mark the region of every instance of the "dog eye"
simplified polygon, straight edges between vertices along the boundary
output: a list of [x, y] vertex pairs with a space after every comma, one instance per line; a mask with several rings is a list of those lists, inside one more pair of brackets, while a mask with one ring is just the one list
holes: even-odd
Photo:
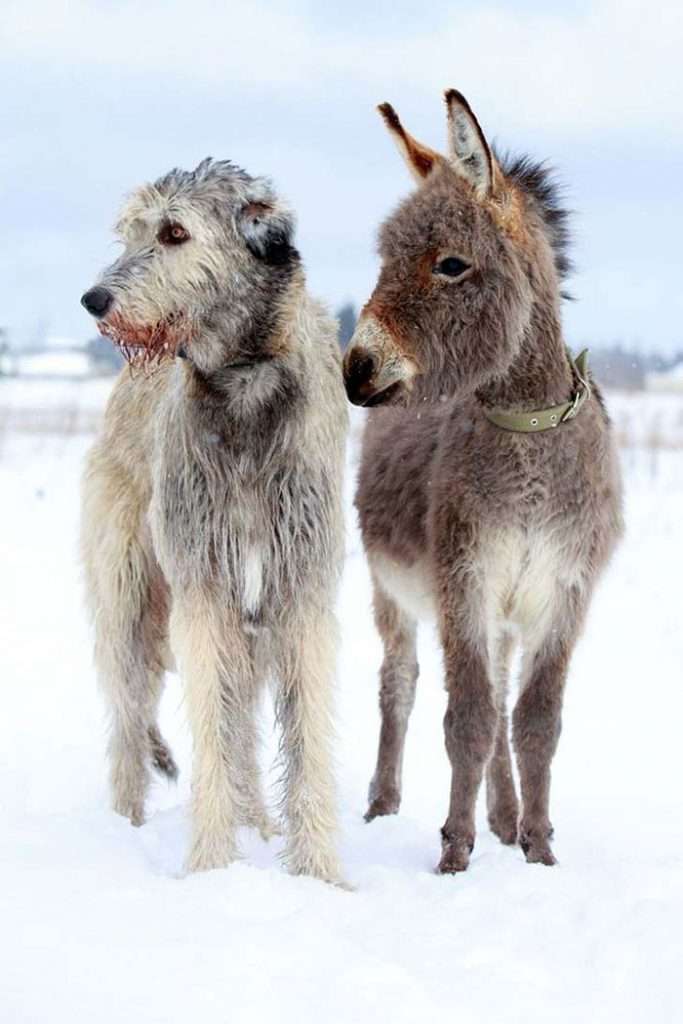
[[466, 271], [470, 269], [470, 265], [456, 257], [447, 257], [433, 266], [433, 273], [455, 278], [460, 276]]
[[159, 233], [158, 239], [162, 244], [169, 245], [178, 245], [190, 239], [189, 232], [181, 225], [177, 223], [169, 223], [164, 226]]

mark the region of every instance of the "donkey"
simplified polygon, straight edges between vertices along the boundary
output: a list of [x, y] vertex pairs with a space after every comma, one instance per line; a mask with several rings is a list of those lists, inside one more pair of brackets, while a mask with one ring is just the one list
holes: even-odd
[[[551, 762], [558, 742], [564, 686], [571, 656], [596, 582], [622, 532], [620, 472], [601, 394], [587, 374], [584, 355], [574, 363], [563, 343], [560, 313], [562, 280], [569, 270], [567, 220], [549, 171], [527, 158], [499, 158], [490, 148], [469, 105], [459, 91], [446, 92], [449, 148], [445, 157], [408, 135], [389, 103], [378, 108], [419, 187], [381, 227], [379, 247], [382, 264], [377, 286], [361, 315], [343, 364], [350, 401], [371, 408], [365, 425], [356, 503], [373, 582], [375, 618], [384, 646], [380, 693], [381, 728], [377, 766], [370, 787], [367, 820], [399, 811], [404, 744], [417, 681], [416, 621], [426, 615], [436, 617], [443, 649], [448, 703], [444, 721], [445, 742], [452, 769], [450, 804], [442, 835], [441, 874], [466, 870], [475, 839], [475, 801], [485, 773], [489, 825], [504, 844], [520, 843], [528, 861], [554, 865], [549, 805]], [[506, 694], [511, 652], [517, 641], [523, 648], [520, 693], [513, 715], [513, 736], [521, 789], [520, 814], [509, 751]]]
[[343, 549], [342, 480], [347, 410], [334, 322], [307, 293], [301, 259], [293, 243], [294, 218], [266, 179], [252, 177], [229, 162], [205, 160], [192, 172], [175, 170], [132, 195], [117, 225], [126, 250], [81, 299], [103, 333], [118, 344], [139, 372], [122, 371], [109, 402], [100, 436], [88, 458], [83, 485], [82, 542], [88, 601], [95, 627], [95, 662], [111, 718], [109, 753], [114, 810], [141, 825], [151, 767], [173, 778], [177, 767], [157, 727], [156, 714], [170, 646], [183, 677], [194, 744], [192, 837], [188, 869], [221, 868], [236, 857], [236, 826], [255, 825], [266, 839], [273, 831], [260, 788], [254, 715], [263, 680], [276, 678], [276, 710], [282, 731], [287, 829], [285, 860], [290, 870], [337, 882], [341, 878], [334, 845], [336, 817], [330, 752], [331, 697], [336, 641], [334, 603]]

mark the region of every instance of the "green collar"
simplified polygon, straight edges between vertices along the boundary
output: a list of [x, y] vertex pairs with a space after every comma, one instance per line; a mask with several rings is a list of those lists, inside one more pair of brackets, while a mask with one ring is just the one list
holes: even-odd
[[577, 380], [577, 384], [571, 399], [567, 402], [543, 410], [526, 412], [512, 412], [501, 410], [482, 410], [491, 423], [502, 429], [514, 432], [529, 433], [538, 432], [556, 428], [560, 425], [575, 418], [585, 402], [591, 396], [591, 388], [587, 374], [588, 350], [584, 349], [575, 360], [567, 353], [572, 369]]

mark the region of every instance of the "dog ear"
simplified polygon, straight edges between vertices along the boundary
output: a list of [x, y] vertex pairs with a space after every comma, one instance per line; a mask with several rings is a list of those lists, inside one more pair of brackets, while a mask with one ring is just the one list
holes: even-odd
[[251, 253], [257, 258], [270, 265], [281, 266], [298, 257], [293, 241], [295, 225], [293, 214], [273, 198], [264, 196], [250, 198], [240, 210], [237, 225]]

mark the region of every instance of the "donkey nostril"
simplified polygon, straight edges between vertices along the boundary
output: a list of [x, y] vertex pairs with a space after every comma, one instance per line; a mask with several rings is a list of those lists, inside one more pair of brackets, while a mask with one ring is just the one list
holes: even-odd
[[353, 354], [347, 362], [346, 371], [346, 378], [347, 382], [355, 382], [358, 384], [366, 383], [372, 376], [374, 371], [374, 362], [372, 357], [366, 353], [362, 352]]
[[367, 353], [362, 351], [349, 354], [345, 362], [345, 383], [348, 396], [351, 401], [356, 404], [363, 404], [364, 400], [369, 396], [370, 390], [368, 386], [373, 376], [375, 368], [373, 358]]
[[100, 286], [96, 286], [87, 291], [81, 298], [81, 303], [88, 312], [95, 317], [100, 318], [104, 316], [112, 304], [113, 296], [106, 288]]

